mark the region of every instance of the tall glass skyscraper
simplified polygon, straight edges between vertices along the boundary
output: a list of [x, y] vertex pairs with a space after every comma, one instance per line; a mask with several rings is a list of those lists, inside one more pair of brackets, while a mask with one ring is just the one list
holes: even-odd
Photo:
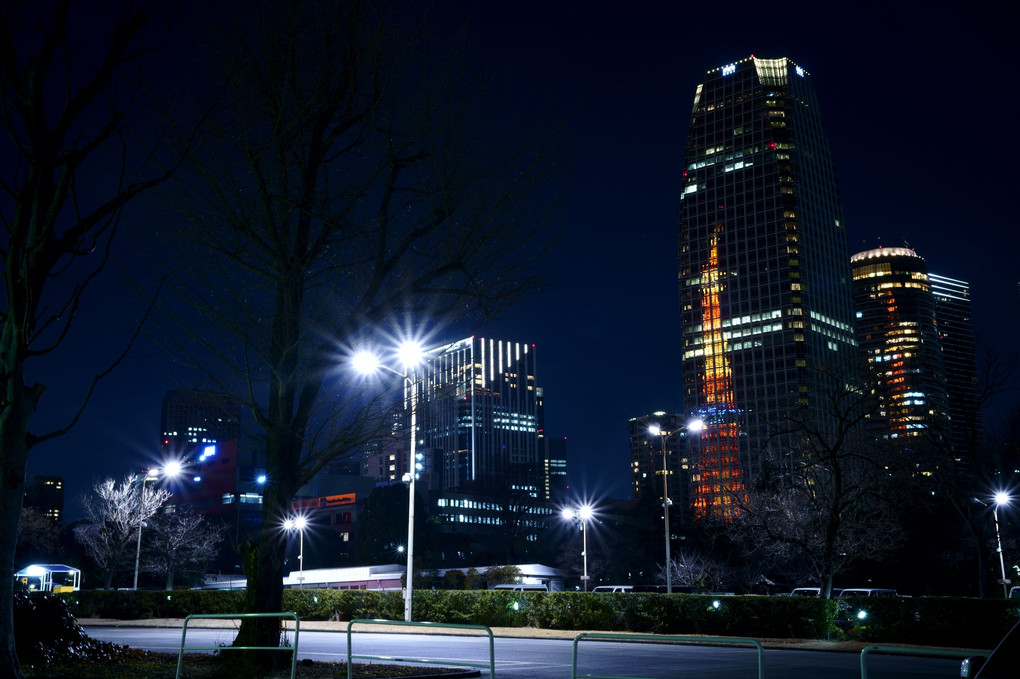
[[731, 516], [754, 471], [763, 448], [783, 418], [798, 408], [803, 417], [819, 414], [823, 371], [841, 371], [852, 365], [855, 348], [848, 248], [840, 198], [828, 143], [810, 74], [788, 58], [762, 59], [752, 57], [709, 71], [695, 94], [684, 165], [679, 234], [679, 285], [682, 325], [682, 362], [685, 405], [691, 418], [691, 500], [695, 516]]
[[975, 349], [975, 340], [971, 317], [970, 286], [965, 281], [929, 273], [936, 309], [936, 318], [943, 355], [951, 421], [951, 442], [958, 456], [980, 445], [983, 435], [983, 424], [978, 399], [978, 382]]
[[880, 407], [876, 416], [871, 419], [871, 430], [876, 437], [887, 442], [901, 452], [917, 452], [949, 434], [949, 400], [946, 388], [945, 367], [936, 318], [936, 302], [924, 259], [907, 247], [881, 247], [853, 254], [851, 260], [858, 343], [876, 389]]
[[497, 483], [544, 487], [541, 455], [543, 395], [535, 380], [535, 347], [525, 343], [470, 337], [428, 353], [417, 375], [419, 448], [429, 458], [427, 466], [431, 471], [428, 485], [431, 490], [462, 489], [480, 483]]

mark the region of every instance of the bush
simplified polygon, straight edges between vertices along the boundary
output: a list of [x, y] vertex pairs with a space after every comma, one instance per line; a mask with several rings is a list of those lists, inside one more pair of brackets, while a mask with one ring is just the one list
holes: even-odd
[[26, 668], [43, 667], [63, 662], [76, 661], [92, 662], [117, 660], [129, 654], [129, 648], [89, 638], [76, 622], [66, 603], [57, 596], [46, 593], [36, 593], [28, 594], [15, 592], [13, 610], [15, 633], [15, 646], [21, 665]]
[[840, 600], [835, 620], [850, 639], [869, 642], [914, 644], [937, 646], [990, 649], [1015, 625], [1020, 617], [1020, 603], [1014, 600], [994, 599], [990, 600], [950, 598], [855, 597]]
[[[414, 619], [443, 623], [484, 625], [491, 627], [537, 627], [568, 630], [629, 631], [641, 633], [819, 639], [846, 638], [869, 642], [976, 648], [989, 648], [1020, 619], [1020, 600], [873, 597], [836, 601], [807, 597], [720, 596], [644, 593], [523, 592], [508, 590], [418, 590], [414, 592]], [[75, 616], [126, 619], [159, 617], [182, 618], [192, 614], [244, 612], [244, 591], [229, 591], [84, 591], [60, 595]], [[403, 619], [403, 601], [401, 591], [286, 589], [283, 594], [283, 609], [297, 613], [301, 620]], [[856, 618], [857, 610], [867, 611], [864, 620]]]

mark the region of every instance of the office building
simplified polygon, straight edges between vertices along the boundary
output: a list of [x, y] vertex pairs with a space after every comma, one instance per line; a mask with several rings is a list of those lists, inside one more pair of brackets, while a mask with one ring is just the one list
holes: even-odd
[[62, 521], [64, 502], [64, 483], [62, 477], [54, 476], [40, 476], [34, 476], [33, 485], [27, 486], [23, 504], [26, 508], [30, 508], [36, 511], [57, 523]]
[[425, 459], [423, 464], [433, 490], [463, 489], [468, 486], [518, 484], [538, 489], [543, 486], [540, 441], [542, 390], [536, 383], [534, 346], [522, 343], [471, 337], [428, 353], [413, 382], [418, 390], [418, 450]]
[[205, 444], [239, 439], [241, 428], [241, 408], [225, 393], [194, 389], [175, 389], [167, 392], [163, 399], [161, 415], [162, 446], [164, 453], [184, 457]]
[[695, 516], [732, 517], [776, 425], [795, 408], [798, 416], [824, 421], [820, 393], [831, 372], [849, 370], [855, 354], [849, 259], [842, 207], [827, 139], [810, 72], [786, 58], [760, 59], [753, 56], [709, 71], [696, 91], [684, 159], [679, 234], [679, 285], [682, 327], [681, 343], [684, 403], [691, 426], [698, 422], [698, 436], [690, 436], [690, 494]]
[[949, 433], [949, 406], [942, 349], [936, 319], [936, 304], [924, 259], [907, 247], [879, 247], [854, 254], [851, 258], [857, 339], [879, 402], [879, 411], [869, 420], [870, 431], [877, 438], [891, 444], [893, 450], [916, 453], [931, 445], [938, 445]]
[[544, 458], [544, 497], [554, 502], [562, 502], [566, 500], [566, 494], [569, 486], [567, 472], [567, 437], [557, 437], [551, 438], [543, 437], [545, 451]]
[[218, 565], [223, 568], [232, 567], [237, 558], [232, 547], [250, 535], [256, 534], [260, 526], [262, 506], [262, 486], [265, 481], [265, 467], [256, 461], [254, 453], [241, 446], [241, 408], [228, 395], [218, 392], [195, 389], [175, 389], [165, 393], [161, 415], [161, 454], [164, 461], [176, 460], [183, 464], [183, 472], [179, 478], [170, 482], [173, 495], [168, 503], [175, 509], [196, 511], [226, 527], [229, 537], [222, 547]]
[[423, 363], [412, 376], [417, 395], [417, 438], [418, 490], [429, 490], [430, 521], [450, 547], [443, 559], [457, 559], [483, 555], [487, 558], [506, 558], [508, 545], [516, 555], [526, 551], [553, 512], [546, 496], [545, 448], [541, 430], [543, 393], [536, 380], [535, 346], [523, 343], [471, 337], [427, 353]]
[[950, 441], [957, 456], [981, 444], [983, 427], [977, 394], [978, 386], [974, 334], [971, 316], [970, 290], [967, 282], [930, 273], [929, 277], [935, 302], [935, 313], [945, 369], [945, 379], [949, 398], [950, 430]]

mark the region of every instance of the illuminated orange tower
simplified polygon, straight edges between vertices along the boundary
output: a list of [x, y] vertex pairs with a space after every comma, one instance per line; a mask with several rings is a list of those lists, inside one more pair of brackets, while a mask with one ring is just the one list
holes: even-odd
[[[695, 433], [700, 439], [695, 467], [691, 477], [691, 499], [694, 516], [715, 515], [730, 519], [733, 515], [735, 501], [743, 498], [746, 490], [740, 464], [739, 425], [732, 417], [714, 417], [693, 427]], [[704, 354], [704, 379], [702, 383], [702, 401], [705, 411], [723, 415], [735, 413], [736, 409], [720, 303], [721, 277], [718, 258], [718, 231], [723, 228], [720, 223], [710, 239], [708, 263], [703, 267], [701, 281], [702, 323]]]

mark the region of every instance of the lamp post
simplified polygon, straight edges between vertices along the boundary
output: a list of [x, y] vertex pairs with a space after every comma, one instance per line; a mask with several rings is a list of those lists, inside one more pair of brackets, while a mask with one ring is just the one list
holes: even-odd
[[141, 483], [139, 499], [138, 524], [136, 552], [136, 559], [134, 571], [133, 589], [137, 591], [139, 575], [142, 527], [144, 520], [144, 491], [146, 482], [158, 478], [153, 475], [154, 471], [148, 470], [142, 479]]
[[305, 516], [298, 516], [292, 519], [288, 518], [284, 523], [284, 528], [289, 531], [292, 530], [297, 530], [299, 534], [299, 575], [298, 580], [299, 584], [299, 588], [303, 589], [303, 538], [304, 530], [307, 524]]
[[583, 573], [582, 578], [584, 591], [587, 592], [588, 588], [588, 584], [586, 536], [586, 528], [588, 520], [593, 516], [593, 511], [591, 507], [587, 505], [581, 505], [580, 507], [574, 508], [566, 508], [562, 510], [562, 516], [568, 520], [580, 520], [582, 529], [582, 543]]
[[667, 438], [672, 432], [663, 431], [658, 424], [649, 425], [649, 431], [652, 435], [661, 437], [662, 445], [663, 477], [663, 497], [664, 519], [665, 545], [666, 567], [666, 579], [667, 593], [672, 593], [671, 578], [671, 573], [672, 567], [670, 549], [669, 499], [668, 492], [668, 477], [669, 473], [667, 461]]
[[[134, 571], [133, 589], [137, 591], [139, 577], [142, 529], [145, 517], [144, 498], [145, 483], [148, 481], [156, 481], [159, 477], [159, 470], [154, 470], [148, 469], [146, 475], [142, 478], [139, 499], [138, 526], [136, 544], [136, 559]], [[170, 461], [164, 467], [163, 472], [164, 478], [173, 478], [180, 474], [183, 468], [182, 464], [177, 461]]]
[[358, 352], [353, 358], [354, 368], [363, 374], [371, 374], [381, 369], [398, 376], [404, 380], [405, 394], [409, 409], [410, 442], [409, 447], [409, 470], [403, 479], [408, 482], [409, 496], [406, 581], [405, 594], [404, 620], [409, 623], [412, 619], [413, 567], [415, 508], [415, 482], [419, 467], [416, 455], [416, 435], [417, 397], [412, 370], [422, 361], [424, 354], [422, 347], [416, 343], [406, 342], [398, 349], [398, 359], [405, 369], [403, 373], [381, 363], [375, 355], [370, 352]]
[[1012, 498], [1006, 493], [1001, 491], [996, 493], [994, 499], [993, 516], [995, 527], [997, 543], [997, 548], [1000, 564], [1001, 581], [1003, 588], [1004, 598], [1008, 598], [1008, 588], [1009, 582], [1006, 577], [1004, 565], [1004, 562], [997, 511], [1000, 506], [1009, 504]]

